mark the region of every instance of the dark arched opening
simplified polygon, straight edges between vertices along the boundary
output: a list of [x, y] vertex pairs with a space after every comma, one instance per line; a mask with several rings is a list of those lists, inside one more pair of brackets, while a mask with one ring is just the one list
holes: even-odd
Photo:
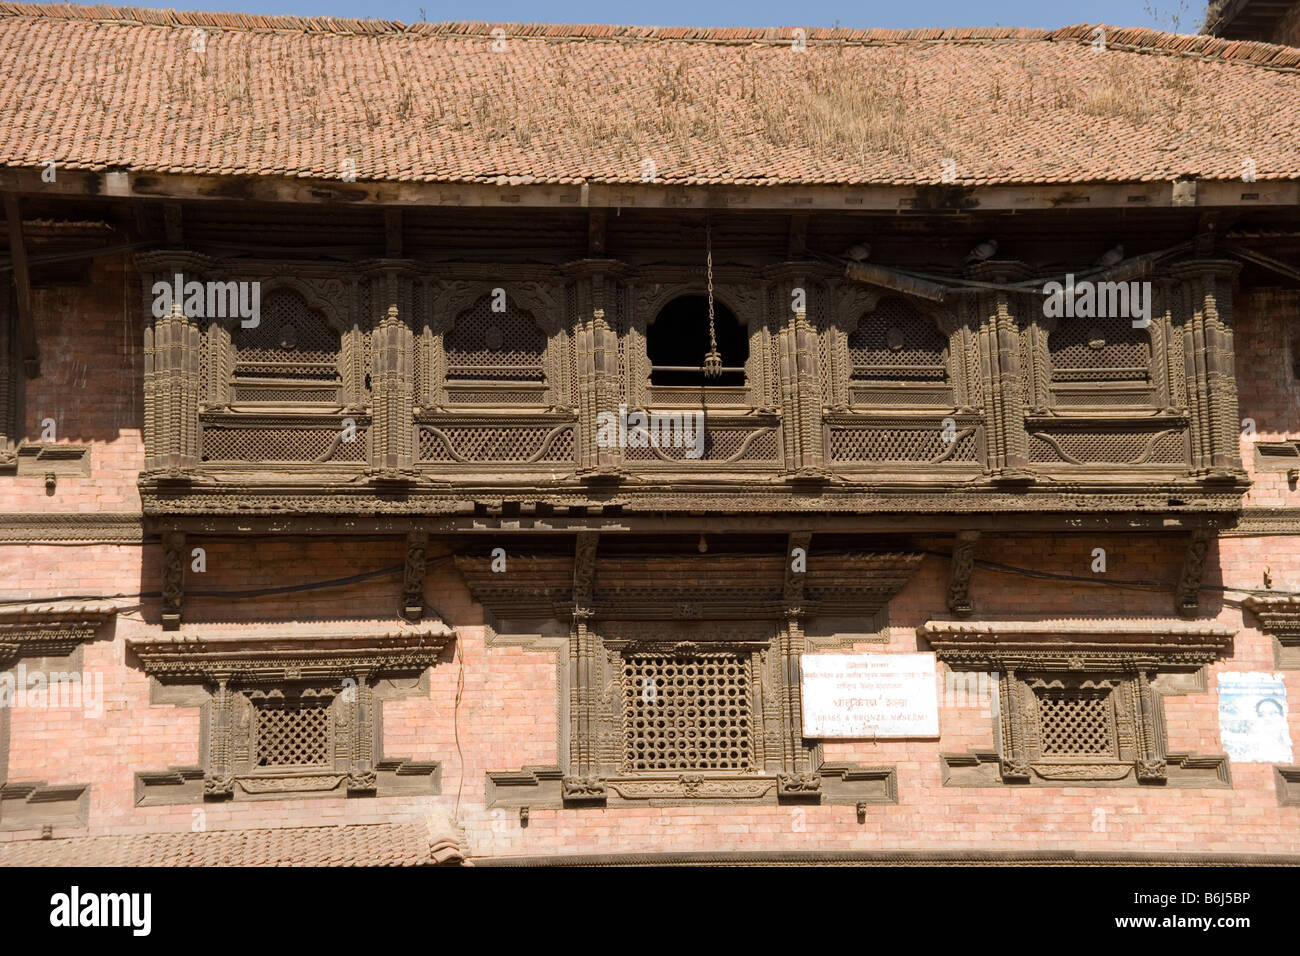
[[744, 367], [749, 355], [748, 332], [729, 308], [715, 299], [714, 308], [716, 341], [725, 371], [719, 376], [706, 378], [703, 371], [704, 359], [709, 350], [708, 299], [702, 295], [684, 295], [673, 300], [663, 307], [647, 330], [647, 349], [652, 368], [651, 383], [660, 386], [741, 386], [745, 384]]

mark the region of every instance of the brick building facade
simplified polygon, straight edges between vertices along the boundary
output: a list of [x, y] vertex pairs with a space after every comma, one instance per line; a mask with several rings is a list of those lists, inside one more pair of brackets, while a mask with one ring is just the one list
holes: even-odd
[[[1225, 673], [1281, 674], [1298, 730], [1300, 408], [1299, 50], [1128, 30], [1024, 31], [740, 33], [305, 21], [132, 10], [87, 14], [4, 3], [0, 49], [23, 73], [0, 97], [0, 164], [13, 288], [4, 313], [6, 461], [0, 480], [0, 656], [14, 705], [0, 709], [0, 862], [487, 862], [549, 859], [1088, 858], [1300, 859], [1300, 765], [1229, 758], [1219, 712]], [[801, 731], [801, 654], [936, 654], [940, 735], [905, 739], [808, 739]], [[1084, 280], [1149, 283], [1149, 319], [1048, 317], [1042, 285], [1068, 272]], [[629, 411], [705, 413], [700, 448], [601, 439], [600, 424]], [[257, 284], [260, 313], [249, 325], [158, 298], [176, 275], [206, 283]], [[321, 88], [319, 100], [283, 99], [239, 64], [273, 67], [284, 56]], [[856, 101], [895, 74], [905, 77], [897, 117], [818, 112]], [[548, 116], [535, 90], [560, 82], [558, 97], [642, 121]], [[763, 103], [783, 89], [800, 130], [762, 134]], [[82, 701], [49, 701], [42, 678], [76, 674]], [[816, 116], [835, 115], [846, 131], [817, 141]], [[358, 96], [346, 110], [327, 94], [337, 82]], [[703, 376], [707, 348], [729, 371]]]

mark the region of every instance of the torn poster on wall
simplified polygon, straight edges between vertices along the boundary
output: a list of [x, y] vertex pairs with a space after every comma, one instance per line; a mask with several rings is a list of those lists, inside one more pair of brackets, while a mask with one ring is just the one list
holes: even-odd
[[1281, 674], [1230, 672], [1219, 674], [1219, 721], [1223, 749], [1234, 762], [1291, 763], [1293, 751], [1288, 724], [1288, 712], [1285, 685]]

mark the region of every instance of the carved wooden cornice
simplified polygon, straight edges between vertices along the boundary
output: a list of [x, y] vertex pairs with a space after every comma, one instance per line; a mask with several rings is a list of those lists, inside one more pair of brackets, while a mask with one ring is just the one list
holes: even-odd
[[1300, 669], [1300, 596], [1279, 594], [1275, 595], [1252, 595], [1243, 600], [1242, 606], [1256, 616], [1262, 629], [1273, 636], [1275, 643], [1275, 666], [1281, 669]]
[[[780, 554], [728, 557], [677, 555], [636, 557], [608, 556], [597, 558], [590, 608], [596, 616], [669, 620], [750, 618], [757, 615], [781, 618], [787, 611], [786, 583], [788, 558]], [[475, 599], [503, 618], [567, 616], [574, 604], [572, 556], [520, 555], [507, 557], [507, 573], [493, 573], [489, 557], [460, 555], [455, 560]], [[918, 553], [817, 554], [808, 554], [804, 588], [803, 613], [871, 613], [883, 606], [904, 585], [924, 557]]]
[[1300, 596], [1287, 594], [1278, 595], [1251, 595], [1242, 601], [1243, 607], [1252, 612], [1258, 617], [1265, 630], [1276, 635], [1285, 635], [1300, 642]]
[[1000, 670], [1009, 666], [1026, 665], [1046, 669], [1099, 669], [1128, 666], [1200, 666], [1230, 654], [1235, 629], [1217, 623], [1168, 620], [1079, 620], [1031, 621], [931, 621], [917, 628], [917, 635], [927, 640], [940, 659], [955, 667]]
[[54, 605], [11, 607], [0, 607], [0, 667], [5, 667], [19, 658], [48, 656], [52, 657], [67, 656], [81, 644], [92, 640], [98, 629], [117, 615], [118, 607], [105, 604], [83, 604], [79, 605]]
[[139, 542], [144, 536], [142, 515], [138, 513], [74, 513], [16, 514], [0, 515], [0, 542], [90, 541]]
[[127, 645], [137, 655], [146, 673], [163, 681], [200, 682], [224, 679], [234, 681], [336, 680], [357, 675], [413, 676], [433, 665], [455, 636], [455, 632], [439, 622], [418, 629], [371, 632], [360, 631], [315, 635], [311, 633], [271, 635], [259, 634], [201, 637], [190, 634], [129, 640]]

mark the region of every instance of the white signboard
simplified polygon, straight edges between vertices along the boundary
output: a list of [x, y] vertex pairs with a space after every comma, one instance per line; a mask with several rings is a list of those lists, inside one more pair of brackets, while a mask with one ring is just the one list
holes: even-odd
[[936, 659], [933, 653], [893, 654], [807, 654], [801, 656], [802, 675], [803, 733], [808, 738], [856, 738], [937, 737], [939, 733], [936, 673]]
[[1288, 725], [1288, 711], [1285, 687], [1281, 674], [1233, 672], [1219, 674], [1219, 719], [1221, 739], [1224, 750], [1234, 762], [1291, 763], [1293, 751]]

